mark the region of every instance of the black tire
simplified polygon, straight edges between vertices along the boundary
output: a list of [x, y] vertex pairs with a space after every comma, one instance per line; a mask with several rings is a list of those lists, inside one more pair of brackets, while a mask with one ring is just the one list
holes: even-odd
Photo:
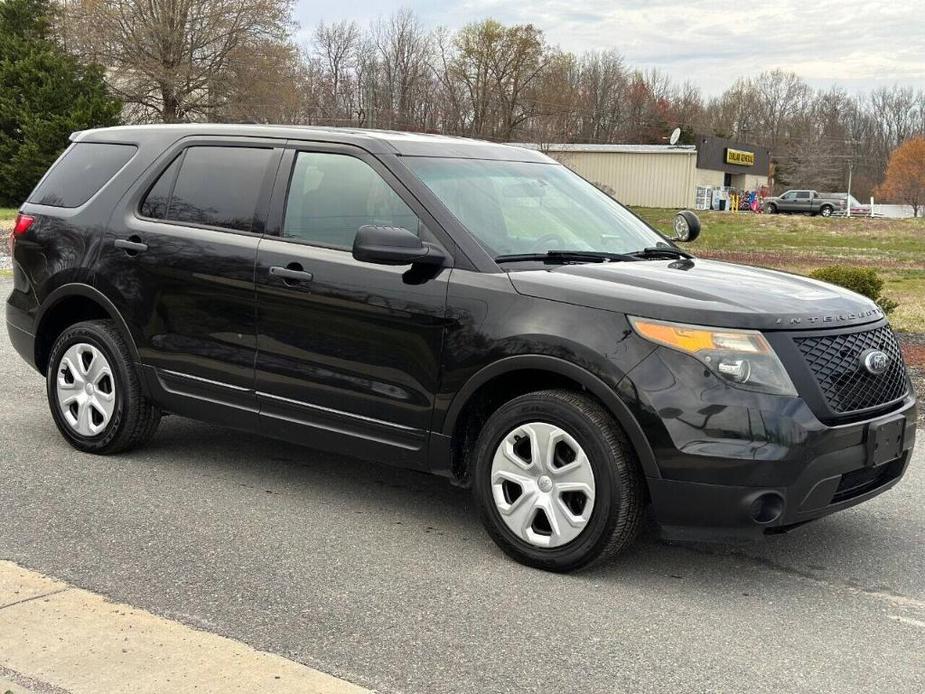
[[[636, 456], [619, 425], [598, 401], [584, 394], [566, 390], [547, 390], [523, 395], [504, 404], [489, 419], [477, 440], [473, 470], [473, 491], [483, 524], [490, 536], [507, 555], [523, 564], [555, 572], [566, 572], [578, 569], [615, 555], [631, 544], [642, 525], [645, 506], [645, 484]], [[574, 540], [555, 548], [538, 547], [517, 536], [504, 522], [492, 495], [491, 472], [494, 453], [505, 437], [517, 427], [532, 421], [549, 423], [563, 429], [583, 448], [593, 471], [596, 490], [593, 510], [586, 526]]]
[[834, 210], [833, 206], [825, 205], [820, 208], [820, 212], [821, 216], [826, 217], [826, 218], [831, 217]]
[[[682, 238], [676, 238], [675, 240], [683, 242], [691, 242], [697, 239], [701, 232], [701, 222], [698, 216], [693, 212], [689, 210], [682, 210], [677, 213], [676, 217], [682, 217], [686, 223], [687, 231], [686, 237]], [[677, 230], [677, 226], [674, 228]]]
[[766, 212], [769, 214], [777, 214], [778, 210], [777, 206], [773, 203], [769, 203], [766, 207]]
[[[111, 320], [94, 320], [75, 324], [66, 329], [56, 340], [51, 352], [46, 378], [47, 399], [54, 421], [64, 438], [77, 450], [97, 454], [112, 454], [126, 451], [144, 444], [155, 434], [162, 415], [161, 409], [143, 394], [140, 381], [128, 347]], [[79, 433], [66, 421], [58, 403], [56, 384], [62, 359], [69, 348], [78, 343], [89, 344], [101, 351], [109, 363], [112, 372], [115, 403], [111, 418], [103, 430], [91, 437]]]

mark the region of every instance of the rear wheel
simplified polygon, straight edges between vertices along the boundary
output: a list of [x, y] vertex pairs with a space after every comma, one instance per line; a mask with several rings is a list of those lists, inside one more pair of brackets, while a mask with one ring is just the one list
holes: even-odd
[[826, 205], [821, 207], [820, 212], [821, 216], [826, 217], [826, 218], [831, 216], [833, 212], [833, 206]]
[[570, 571], [615, 554], [633, 542], [640, 526], [644, 504], [644, 485], [635, 457], [619, 426], [594, 398], [562, 389], [526, 394], [505, 404], [493, 414], [483, 429], [475, 450], [474, 492], [486, 530], [505, 553], [521, 563], [553, 571]]
[[46, 378], [49, 406], [58, 429], [73, 447], [85, 452], [106, 454], [124, 451], [147, 442], [155, 433], [161, 417], [161, 410], [144, 396], [128, 347], [111, 320], [80, 322], [68, 328], [57, 338], [52, 349]]

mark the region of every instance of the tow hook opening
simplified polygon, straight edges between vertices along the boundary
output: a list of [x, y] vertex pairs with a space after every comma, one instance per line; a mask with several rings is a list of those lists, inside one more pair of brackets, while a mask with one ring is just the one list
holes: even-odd
[[766, 525], [775, 522], [782, 516], [785, 506], [785, 502], [783, 498], [779, 493], [773, 492], [767, 492], [759, 495], [753, 499], [749, 507], [750, 516], [755, 523], [762, 525]]

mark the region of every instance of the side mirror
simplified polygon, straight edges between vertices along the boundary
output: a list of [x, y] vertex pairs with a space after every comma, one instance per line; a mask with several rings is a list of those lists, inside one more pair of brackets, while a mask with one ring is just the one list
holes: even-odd
[[396, 227], [366, 225], [360, 227], [354, 240], [352, 255], [356, 260], [378, 264], [399, 266], [413, 264], [442, 265], [446, 258], [442, 250], [435, 245], [423, 242], [419, 237], [407, 229]]
[[673, 226], [674, 234], [671, 238], [672, 241], [681, 242], [692, 242], [700, 235], [701, 229], [701, 223], [699, 218], [694, 212], [687, 210], [682, 210], [676, 214]]

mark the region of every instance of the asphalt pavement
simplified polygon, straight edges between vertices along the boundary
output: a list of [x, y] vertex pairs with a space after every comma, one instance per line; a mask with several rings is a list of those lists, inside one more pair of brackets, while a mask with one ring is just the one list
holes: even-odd
[[[0, 557], [158, 615], [236, 640], [382, 692], [925, 692], [925, 457], [921, 440], [906, 478], [896, 488], [870, 502], [782, 536], [747, 545], [673, 545], [660, 542], [650, 527], [632, 550], [607, 565], [569, 576], [555, 575], [523, 567], [505, 558], [481, 529], [469, 494], [437, 478], [317, 452], [251, 435], [168, 416], [147, 449], [115, 457], [95, 457], [74, 452], [58, 435], [46, 407], [43, 381], [17, 357], [0, 327]], [[0, 279], [0, 295], [5, 299], [11, 283]]]

